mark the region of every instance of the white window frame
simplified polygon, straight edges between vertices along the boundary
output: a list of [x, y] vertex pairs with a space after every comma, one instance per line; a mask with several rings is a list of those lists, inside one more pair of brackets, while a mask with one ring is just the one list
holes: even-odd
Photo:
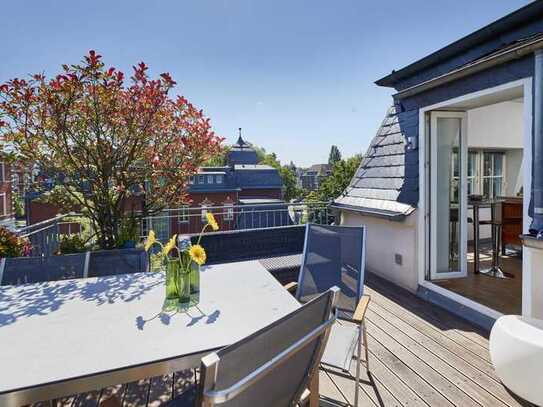
[[214, 182], [214, 176], [212, 175], [208, 175], [207, 178], [207, 183], [209, 184], [213, 184]]
[[[505, 195], [506, 183], [506, 167], [507, 169], [506, 160], [506, 153], [500, 150], [478, 149], [468, 149], [468, 163], [469, 161], [469, 156], [475, 156], [474, 172], [472, 176], [467, 175], [467, 180], [472, 182], [472, 190], [470, 195], [484, 195], [484, 183], [485, 179], [492, 179], [492, 180], [501, 178], [501, 187], [502, 195]], [[484, 175], [484, 158], [485, 154], [500, 154], [502, 157], [502, 171], [500, 176], [494, 174], [494, 167], [492, 168], [493, 174], [491, 175]], [[493, 199], [500, 195], [495, 195], [493, 191], [494, 185], [493, 181], [489, 184], [491, 189], [489, 199]], [[455, 160], [452, 160], [452, 166], [451, 170], [454, 175], [454, 167]], [[451, 183], [451, 196], [454, 196], [454, 188]], [[454, 176], [453, 179], [458, 185], [459, 177]]]
[[[487, 178], [491, 180], [490, 185], [489, 198], [492, 199], [498, 196], [494, 191], [494, 180], [501, 178], [501, 195], [505, 195], [505, 191], [506, 185], [505, 181], [506, 179], [506, 154], [501, 151], [493, 151], [483, 150], [480, 155], [479, 162], [480, 160], [480, 165], [479, 169], [480, 173], [480, 191], [482, 195], [484, 192], [484, 182]], [[495, 172], [494, 158], [492, 161], [492, 175], [484, 175], [484, 154], [500, 154], [502, 157], [502, 170], [501, 175], [497, 176]]]
[[224, 214], [224, 220], [226, 221], [230, 221], [234, 220], [234, 205], [232, 204], [224, 204], [225, 209]]
[[183, 224], [189, 223], [190, 218], [189, 213], [189, 206], [183, 206], [179, 209], [180, 213], [178, 215], [178, 223]]
[[0, 194], [1, 198], [3, 202], [2, 213], [0, 213], [0, 216], [4, 216], [8, 214], [7, 207], [7, 199], [6, 194], [7, 193], [3, 192], [1, 193]]
[[209, 205], [201, 205], [201, 219], [202, 223], [207, 223], [207, 215], [209, 207]]
[[205, 176], [203, 175], [198, 175], [198, 184], [205, 184]]
[[216, 183], [218, 184], [222, 184], [223, 182], [223, 175], [217, 175], [216, 178]]

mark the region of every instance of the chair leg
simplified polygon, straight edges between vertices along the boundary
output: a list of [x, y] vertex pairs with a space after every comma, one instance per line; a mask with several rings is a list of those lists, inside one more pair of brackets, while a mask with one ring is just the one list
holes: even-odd
[[355, 394], [354, 407], [358, 406], [359, 393], [360, 381], [360, 366], [361, 362], [362, 342], [362, 332], [359, 331], [357, 347], [356, 373], [355, 384]]
[[364, 342], [365, 353], [366, 363], [366, 369], [369, 373], [370, 368], [369, 367], [369, 353], [367, 335], [367, 330], [365, 324], [362, 325], [363, 330]]
[[310, 384], [309, 407], [318, 407], [319, 405], [320, 394], [319, 393], [319, 376], [320, 370], [316, 369], [311, 380]]

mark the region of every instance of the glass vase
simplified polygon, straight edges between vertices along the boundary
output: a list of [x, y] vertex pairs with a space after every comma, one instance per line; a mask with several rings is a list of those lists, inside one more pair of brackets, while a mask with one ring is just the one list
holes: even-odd
[[174, 311], [177, 309], [180, 297], [179, 292], [179, 279], [178, 277], [180, 269], [181, 269], [179, 259], [174, 259], [166, 258], [164, 262], [166, 266], [165, 281], [165, 299], [163, 305], [163, 311]]
[[193, 262], [191, 263], [190, 280], [190, 306], [194, 306], [198, 304], [200, 300], [200, 267], [197, 263]]
[[190, 286], [190, 282], [191, 270], [181, 267], [179, 267], [177, 275], [177, 284], [179, 292], [179, 295], [177, 307], [178, 311], [182, 312], [187, 311], [191, 304]]

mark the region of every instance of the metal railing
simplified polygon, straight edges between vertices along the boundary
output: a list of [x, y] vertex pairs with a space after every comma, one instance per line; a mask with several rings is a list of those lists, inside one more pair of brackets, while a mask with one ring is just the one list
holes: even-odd
[[25, 227], [17, 230], [17, 234], [21, 237], [29, 238], [28, 239], [31, 245], [31, 256], [49, 256], [54, 254], [59, 249], [60, 225], [61, 221], [69, 215], [59, 215], [54, 218], [48, 219]]
[[[158, 240], [165, 242], [174, 234], [192, 235], [200, 233], [207, 222], [206, 213], [212, 213], [218, 223], [220, 231], [237, 231], [290, 226], [304, 224], [309, 222], [321, 224], [332, 224], [335, 220], [331, 213], [327, 202], [317, 202], [303, 203], [267, 203], [243, 205], [201, 206], [166, 209], [158, 214], [142, 218], [141, 227], [141, 237], [145, 238], [150, 230], [154, 231]], [[207, 234], [214, 231], [206, 229]]]
[[[140, 241], [145, 239], [150, 229], [154, 231], [159, 241], [165, 242], [174, 234], [192, 235], [199, 234], [207, 222], [206, 213], [212, 213], [217, 221], [220, 231], [232, 231], [251, 230], [298, 225], [307, 223], [330, 224], [334, 222], [334, 217], [330, 212], [329, 203], [325, 202], [299, 203], [257, 203], [245, 205], [200, 206], [175, 208], [166, 209], [152, 216], [143, 216], [139, 213], [135, 213], [138, 224]], [[16, 230], [19, 236], [28, 238], [32, 247], [30, 256], [50, 256], [58, 252], [62, 235], [78, 234], [83, 230], [78, 218], [84, 219], [82, 215], [74, 214], [65, 214]], [[205, 233], [214, 233], [209, 227]]]

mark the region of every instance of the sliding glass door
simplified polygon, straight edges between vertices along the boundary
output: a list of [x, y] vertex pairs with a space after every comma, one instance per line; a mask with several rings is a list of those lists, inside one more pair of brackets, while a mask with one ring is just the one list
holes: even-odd
[[468, 158], [466, 124], [466, 114], [461, 112], [432, 112], [430, 116], [429, 159], [429, 176], [430, 186], [428, 191], [430, 207], [429, 227], [430, 271], [431, 280], [436, 279], [463, 277], [467, 276], [467, 218], [468, 174]]

